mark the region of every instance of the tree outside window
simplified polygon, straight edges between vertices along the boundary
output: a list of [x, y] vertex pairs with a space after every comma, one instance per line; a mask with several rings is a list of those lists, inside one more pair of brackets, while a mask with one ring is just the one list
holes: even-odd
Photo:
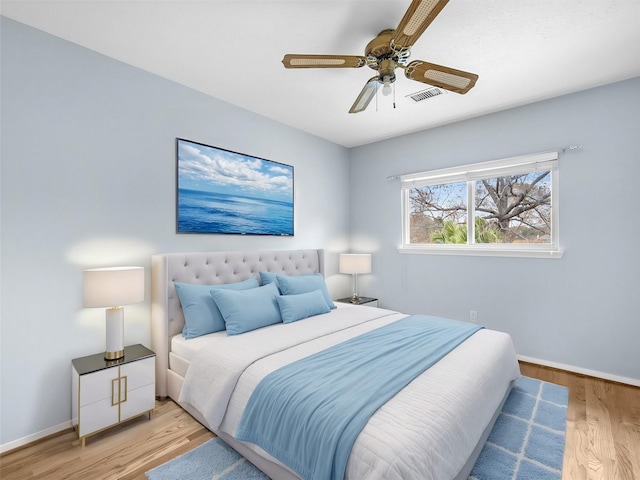
[[510, 159], [409, 175], [402, 177], [404, 197], [403, 247], [414, 253], [421, 248], [428, 250], [467, 246], [470, 251], [493, 252], [499, 247], [506, 251], [517, 250], [546, 251], [556, 258], [561, 256], [557, 243], [557, 182], [554, 178], [557, 166], [557, 152], [552, 154], [537, 154], [520, 158]]
[[[492, 178], [471, 182], [474, 194], [474, 243], [549, 243], [551, 239], [551, 198], [550, 171]], [[467, 181], [411, 188], [409, 193], [411, 213], [411, 243], [458, 244], [468, 244], [468, 216]]]

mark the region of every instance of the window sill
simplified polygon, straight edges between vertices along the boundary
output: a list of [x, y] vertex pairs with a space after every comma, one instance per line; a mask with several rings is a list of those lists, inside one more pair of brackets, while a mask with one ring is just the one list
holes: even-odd
[[451, 247], [430, 246], [428, 247], [402, 247], [398, 249], [399, 253], [408, 254], [431, 255], [446, 255], [469, 256], [509, 257], [524, 258], [534, 258], [557, 259], [562, 258], [564, 251], [560, 250], [546, 249], [501, 249], [497, 248]]

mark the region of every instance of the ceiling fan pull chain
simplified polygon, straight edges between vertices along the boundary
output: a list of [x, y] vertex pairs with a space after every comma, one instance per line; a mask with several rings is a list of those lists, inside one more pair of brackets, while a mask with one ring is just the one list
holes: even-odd
[[396, 106], [396, 94], [395, 83], [393, 83], [393, 107], [395, 110]]

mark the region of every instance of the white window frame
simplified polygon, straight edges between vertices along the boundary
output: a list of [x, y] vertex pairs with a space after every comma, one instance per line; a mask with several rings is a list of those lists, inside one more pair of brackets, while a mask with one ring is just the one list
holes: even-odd
[[[498, 160], [400, 176], [402, 196], [402, 245], [399, 249], [399, 253], [416, 254], [493, 256], [512, 257], [561, 258], [564, 252], [559, 248], [558, 159], [558, 152], [546, 152], [502, 159]], [[510, 175], [515, 175], [547, 170], [551, 172], [551, 207], [552, 211], [551, 242], [547, 244], [478, 244], [472, 242], [475, 237], [474, 227], [475, 205], [473, 181]], [[410, 244], [410, 211], [409, 192], [411, 188], [415, 187], [458, 182], [467, 181], [468, 203], [468, 244]]]

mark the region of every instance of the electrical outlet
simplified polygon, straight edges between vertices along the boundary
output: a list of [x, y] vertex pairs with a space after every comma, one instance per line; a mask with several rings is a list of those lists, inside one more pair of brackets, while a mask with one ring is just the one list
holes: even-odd
[[470, 313], [470, 322], [475, 323], [479, 322], [478, 321], [477, 316], [477, 311], [473, 310], [471, 310]]

